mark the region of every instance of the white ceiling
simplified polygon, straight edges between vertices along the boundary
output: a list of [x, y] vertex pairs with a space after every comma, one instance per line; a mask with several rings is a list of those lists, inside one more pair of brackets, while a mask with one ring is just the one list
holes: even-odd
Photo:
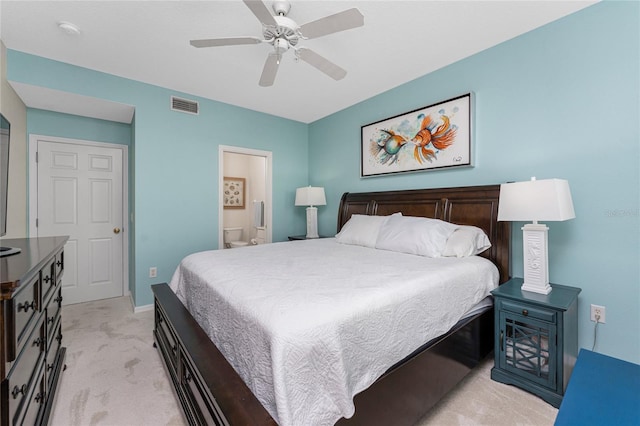
[[[299, 43], [312, 49], [348, 71], [344, 80], [334, 81], [303, 61], [295, 62], [293, 52], [287, 52], [282, 60], [274, 86], [265, 88], [257, 86], [264, 62], [272, 47], [266, 44], [197, 49], [189, 45], [189, 39], [247, 36], [261, 37], [261, 24], [242, 1], [4, 1], [0, 2], [0, 35], [7, 48], [25, 52], [52, 59], [306, 123], [314, 121], [595, 3], [591, 1], [319, 1], [304, 0], [293, 1], [289, 16], [300, 25], [355, 6], [365, 17], [365, 26]], [[16, 90], [28, 106], [42, 108], [51, 92], [22, 87]], [[57, 28], [60, 21], [72, 22], [81, 30], [80, 36], [70, 36]], [[272, 1], [265, 1], [270, 11]]]

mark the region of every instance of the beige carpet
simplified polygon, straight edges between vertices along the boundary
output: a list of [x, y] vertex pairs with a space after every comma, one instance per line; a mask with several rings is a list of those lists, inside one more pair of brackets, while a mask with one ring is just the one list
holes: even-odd
[[144, 425], [184, 425], [183, 419], [153, 343], [153, 312], [149, 311], [133, 315], [131, 303], [128, 296], [100, 301], [64, 306], [62, 313], [63, 345], [67, 347], [66, 370], [62, 373], [60, 387], [52, 417], [52, 424], [58, 426], [103, 425], [125, 426]]
[[[53, 426], [108, 425], [116, 426], [171, 425], [181, 426], [185, 424], [157, 352], [153, 346], [153, 315], [151, 311], [134, 314], [128, 297], [111, 299], [63, 307], [63, 345], [67, 347], [67, 370], [63, 373], [52, 421]], [[421, 421], [418, 426], [435, 425], [553, 425], [558, 410], [536, 397], [513, 386], [501, 384], [490, 380], [491, 359], [487, 359]]]

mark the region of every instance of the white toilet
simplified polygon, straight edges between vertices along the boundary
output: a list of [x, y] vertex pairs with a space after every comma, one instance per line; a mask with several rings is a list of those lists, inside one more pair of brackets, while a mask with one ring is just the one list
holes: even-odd
[[224, 242], [226, 248], [234, 248], [243, 247], [249, 245], [249, 243], [240, 239], [242, 239], [243, 227], [231, 227], [229, 228], [223, 228], [224, 236]]

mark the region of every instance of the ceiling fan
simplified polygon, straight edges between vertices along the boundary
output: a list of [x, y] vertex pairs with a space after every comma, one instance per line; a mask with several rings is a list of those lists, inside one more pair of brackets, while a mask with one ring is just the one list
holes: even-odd
[[340, 80], [346, 76], [346, 71], [312, 50], [304, 47], [298, 47], [299, 41], [319, 37], [364, 25], [364, 18], [357, 8], [349, 9], [299, 26], [296, 22], [286, 16], [291, 8], [289, 1], [274, 1], [272, 6], [276, 16], [270, 13], [266, 5], [260, 0], [242, 0], [263, 25], [263, 39], [256, 37], [235, 37], [211, 39], [191, 40], [189, 44], [198, 48], [267, 43], [272, 45], [274, 50], [267, 58], [258, 84], [264, 87], [273, 85], [282, 55], [290, 49], [294, 50], [296, 57], [303, 60], [335, 80]]

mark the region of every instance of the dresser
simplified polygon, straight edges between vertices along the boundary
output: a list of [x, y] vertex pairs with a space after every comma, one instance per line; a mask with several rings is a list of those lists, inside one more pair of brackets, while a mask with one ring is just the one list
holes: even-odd
[[0, 389], [0, 425], [23, 425], [46, 424], [51, 414], [60, 377], [63, 370], [66, 350], [62, 345], [61, 318], [62, 295], [61, 290], [61, 280], [64, 270], [64, 246], [68, 237], [45, 237], [22, 239], [3, 239], [1, 245], [20, 248], [21, 252], [14, 255], [0, 258], [0, 346], [0, 375], [2, 379]]

